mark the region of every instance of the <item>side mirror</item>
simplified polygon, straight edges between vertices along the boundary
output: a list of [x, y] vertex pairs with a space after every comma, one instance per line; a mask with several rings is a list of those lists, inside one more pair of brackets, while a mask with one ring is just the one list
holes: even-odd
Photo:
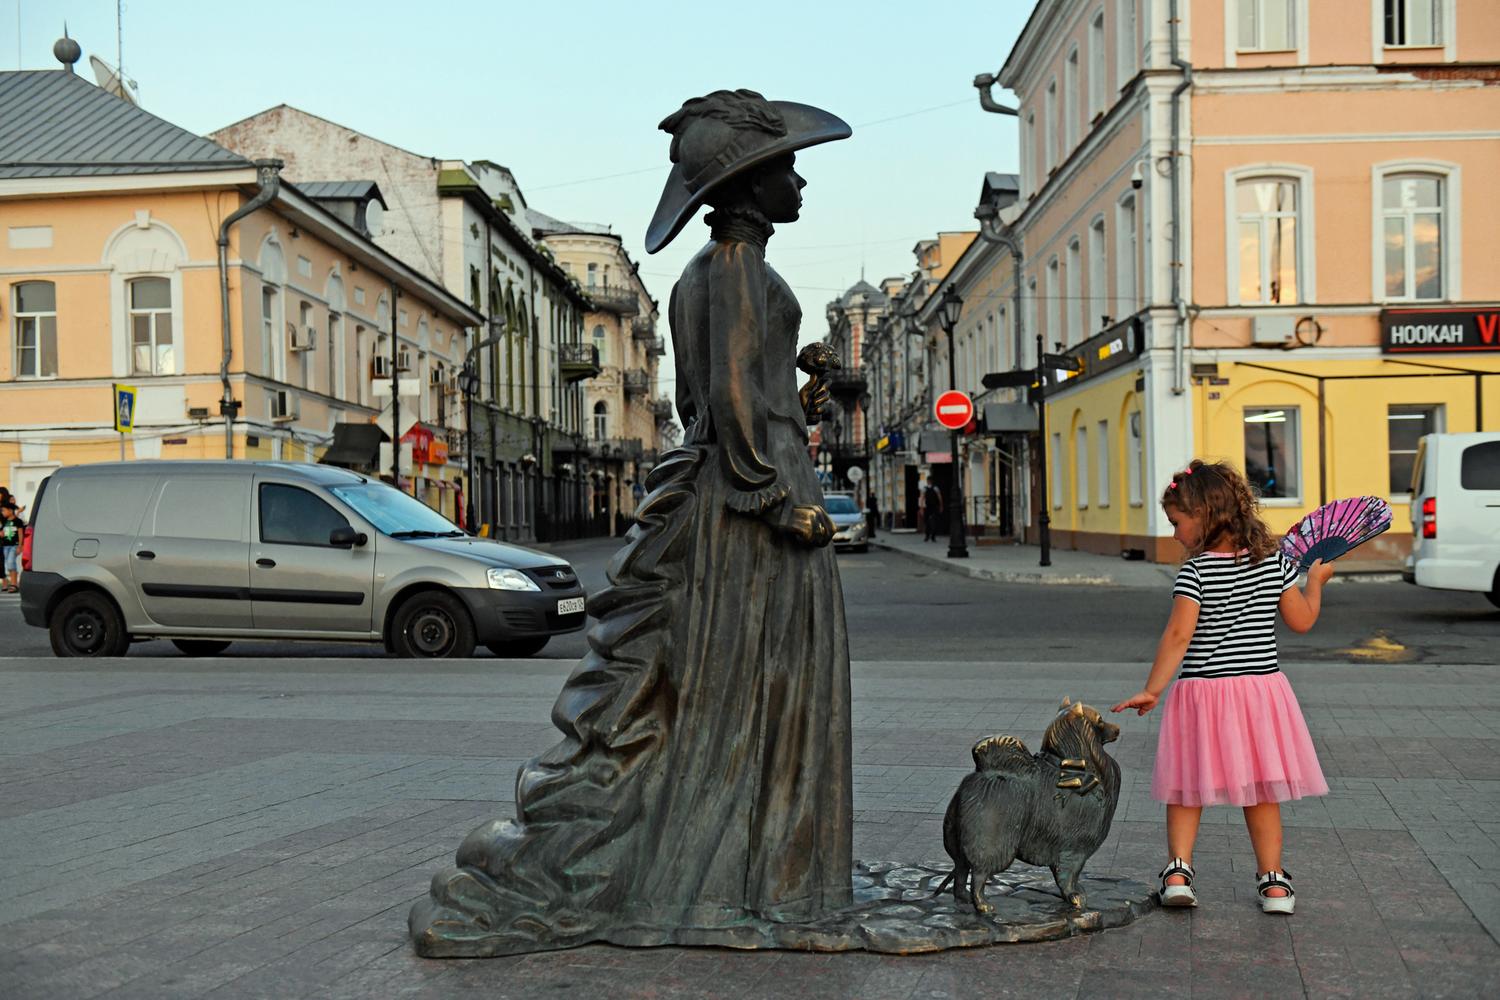
[[349, 548], [365, 545], [368, 541], [367, 535], [362, 532], [358, 532], [351, 526], [345, 525], [332, 530], [329, 537], [329, 544], [334, 547], [343, 548]]

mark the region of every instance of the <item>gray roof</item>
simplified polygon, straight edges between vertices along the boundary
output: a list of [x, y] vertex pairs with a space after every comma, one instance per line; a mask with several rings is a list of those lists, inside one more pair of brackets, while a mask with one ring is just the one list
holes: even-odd
[[241, 169], [252, 166], [251, 162], [205, 138], [187, 131], [109, 93], [67, 70], [0, 71], [0, 178], [136, 174]]
[[533, 233], [544, 235], [584, 234], [590, 235], [616, 236], [607, 224], [566, 222], [555, 218], [528, 206], [525, 210], [527, 219]]
[[846, 307], [854, 304], [856, 296], [863, 294], [868, 296], [866, 303], [870, 305], [884, 304], [886, 300], [885, 294], [862, 278], [854, 285], [849, 288], [840, 299], [841, 304]]
[[294, 186], [305, 195], [316, 200], [357, 200], [374, 199], [384, 207], [388, 207], [375, 181], [371, 180], [345, 180], [343, 181], [299, 181]]

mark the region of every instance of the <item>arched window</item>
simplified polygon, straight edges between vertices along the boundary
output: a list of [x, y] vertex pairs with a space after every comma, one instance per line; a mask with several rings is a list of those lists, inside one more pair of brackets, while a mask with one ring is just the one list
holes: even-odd
[[593, 407], [593, 435], [596, 440], [605, 440], [608, 436], [608, 411], [607, 404], [603, 401], [598, 401]]
[[131, 374], [148, 375], [176, 375], [178, 368], [174, 343], [170, 283], [167, 278], [138, 278], [128, 282], [128, 312], [131, 335]]
[[17, 378], [55, 377], [58, 373], [57, 356], [57, 320], [55, 286], [52, 282], [30, 281], [14, 285], [12, 309], [15, 352], [14, 373]]
[[598, 361], [599, 365], [603, 366], [607, 364], [607, 339], [605, 327], [601, 324], [594, 326], [592, 334], [593, 342], [598, 354]]
[[1226, 173], [1226, 194], [1228, 198], [1227, 265], [1231, 304], [1258, 305], [1288, 305], [1315, 299], [1312, 259], [1312, 171], [1292, 165], [1271, 165]]

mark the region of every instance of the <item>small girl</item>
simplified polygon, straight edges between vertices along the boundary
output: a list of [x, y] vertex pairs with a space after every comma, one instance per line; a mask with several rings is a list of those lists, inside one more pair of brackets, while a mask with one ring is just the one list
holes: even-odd
[[1191, 859], [1203, 805], [1241, 805], [1257, 861], [1257, 887], [1263, 912], [1292, 914], [1295, 896], [1281, 860], [1282, 834], [1279, 802], [1328, 792], [1300, 707], [1278, 663], [1275, 629], [1276, 611], [1294, 632], [1308, 632], [1319, 616], [1323, 586], [1334, 571], [1319, 560], [1308, 569], [1305, 592], [1296, 588], [1297, 566], [1279, 551], [1278, 543], [1259, 515], [1259, 504], [1248, 483], [1232, 465], [1194, 460], [1186, 471], [1176, 473], [1161, 497], [1162, 507], [1189, 556], [1175, 579], [1173, 607], [1144, 689], [1112, 708], [1115, 713], [1133, 708], [1142, 716], [1154, 708], [1180, 664], [1180, 675], [1166, 696], [1152, 780], [1152, 797], [1166, 803], [1169, 863], [1161, 873], [1163, 906], [1196, 906]]

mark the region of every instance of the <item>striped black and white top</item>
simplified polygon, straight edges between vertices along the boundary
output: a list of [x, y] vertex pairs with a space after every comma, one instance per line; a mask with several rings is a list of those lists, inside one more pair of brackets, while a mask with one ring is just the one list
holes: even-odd
[[1280, 596], [1297, 582], [1298, 571], [1295, 563], [1279, 552], [1256, 563], [1249, 563], [1247, 554], [1242, 554], [1238, 562], [1231, 553], [1202, 553], [1183, 564], [1176, 578], [1173, 595], [1188, 598], [1201, 605], [1196, 627], [1182, 662], [1179, 677], [1213, 678], [1253, 674], [1267, 674], [1279, 671], [1275, 630]]

